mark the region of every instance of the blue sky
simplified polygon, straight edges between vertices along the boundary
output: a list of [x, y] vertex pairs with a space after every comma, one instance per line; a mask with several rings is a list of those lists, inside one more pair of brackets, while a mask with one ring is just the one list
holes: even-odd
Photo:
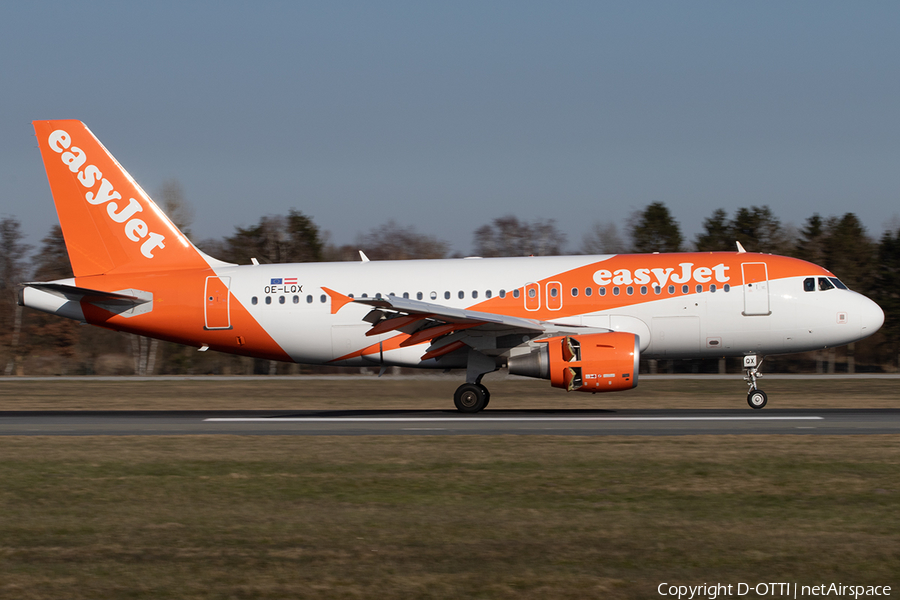
[[513, 213], [524, 219], [555, 218], [575, 249], [592, 223], [612, 221], [624, 227], [630, 213], [658, 200], [667, 203], [691, 241], [713, 209], [768, 204], [783, 221], [799, 225], [815, 211], [825, 215], [855, 212], [876, 237], [900, 212], [900, 2], [731, 2], [261, 2], [45, 3], [11, 3], [0, 11], [0, 215], [17, 217], [35, 245], [56, 218], [30, 122], [35, 119], [81, 118], [152, 196], [168, 179], [178, 179], [195, 213], [194, 238], [220, 237], [269, 215], [300, 209], [341, 244], [390, 219], [445, 240], [461, 253], [472, 249], [472, 231], [492, 218]]

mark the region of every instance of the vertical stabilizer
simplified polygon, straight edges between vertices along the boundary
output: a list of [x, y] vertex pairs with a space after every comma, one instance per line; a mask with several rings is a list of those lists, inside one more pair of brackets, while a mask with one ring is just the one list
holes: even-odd
[[74, 273], [76, 277], [113, 273], [209, 267], [207, 260], [184, 236], [82, 122], [75, 120], [33, 121], [33, 123]]

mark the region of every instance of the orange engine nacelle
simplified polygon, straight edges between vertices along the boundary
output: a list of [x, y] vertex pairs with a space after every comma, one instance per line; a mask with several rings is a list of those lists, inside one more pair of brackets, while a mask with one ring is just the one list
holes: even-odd
[[511, 374], [549, 379], [553, 387], [563, 388], [568, 391], [599, 392], [617, 391], [634, 388], [638, 381], [639, 351], [640, 345], [638, 336], [630, 333], [612, 332], [604, 333], [557, 337], [538, 341], [545, 346], [528, 354], [509, 357], [508, 366]]

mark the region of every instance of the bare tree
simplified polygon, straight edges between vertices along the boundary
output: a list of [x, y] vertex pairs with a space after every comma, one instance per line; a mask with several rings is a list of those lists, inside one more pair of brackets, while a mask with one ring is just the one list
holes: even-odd
[[480, 226], [474, 233], [475, 254], [484, 257], [519, 256], [545, 256], [562, 254], [566, 239], [557, 229], [554, 220], [536, 220], [530, 224], [519, 220], [513, 214], [494, 219], [493, 223]]
[[194, 216], [194, 212], [192, 208], [185, 198], [182, 186], [176, 179], [171, 179], [164, 182], [160, 191], [160, 197], [163, 211], [169, 218], [182, 232], [186, 236], [190, 238], [191, 234], [190, 229]]
[[27, 254], [31, 247], [25, 244], [20, 222], [14, 218], [9, 217], [0, 220], [0, 316], [3, 332], [9, 332], [9, 357], [5, 370], [5, 375], [11, 375], [18, 359], [20, 337], [22, 326], [22, 308], [17, 301], [18, 287], [25, 278], [28, 268]]
[[626, 252], [628, 246], [621, 236], [615, 223], [610, 222], [606, 223], [596, 221], [589, 232], [584, 235], [581, 249], [584, 254], [616, 254]]
[[446, 257], [448, 252], [448, 244], [444, 241], [428, 235], [419, 233], [411, 226], [402, 226], [392, 220], [357, 237], [356, 245], [359, 250], [363, 250], [370, 259], [377, 260], [436, 259]]

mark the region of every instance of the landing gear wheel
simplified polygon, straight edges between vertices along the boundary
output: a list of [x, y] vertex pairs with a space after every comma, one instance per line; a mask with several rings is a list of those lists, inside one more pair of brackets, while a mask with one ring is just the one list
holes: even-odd
[[751, 390], [747, 398], [748, 403], [751, 408], [756, 409], [762, 409], [767, 403], [767, 395], [761, 390]]
[[485, 396], [484, 404], [483, 408], [487, 407], [490, 401], [491, 397], [490, 391], [483, 385], [479, 383], [480, 384], [477, 384], [482, 390]]
[[476, 413], [484, 409], [488, 402], [489, 394], [486, 394], [486, 388], [478, 384], [465, 383], [458, 387], [454, 395], [454, 402], [456, 407], [460, 412], [469, 413]]

